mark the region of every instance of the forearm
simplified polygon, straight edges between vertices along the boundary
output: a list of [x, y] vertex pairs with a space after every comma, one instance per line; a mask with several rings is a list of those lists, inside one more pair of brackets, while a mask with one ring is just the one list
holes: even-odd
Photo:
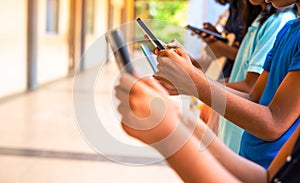
[[221, 142], [211, 130], [208, 126], [203, 123], [203, 122], [199, 121], [195, 129], [194, 130], [194, 134], [203, 147], [198, 149], [204, 151], [208, 150], [221, 165], [233, 175], [243, 182], [249, 182], [262, 183], [267, 181], [267, 174], [264, 168], [240, 156], [235, 153]]
[[207, 70], [210, 65], [212, 61], [212, 59], [210, 57], [202, 55], [200, 58], [196, 59], [190, 57], [193, 65], [197, 68], [202, 70], [204, 72]]
[[277, 131], [278, 126], [274, 120], [271, 112], [269, 108], [250, 101], [249, 95], [226, 87], [218, 83], [213, 81], [206, 77], [203, 73], [199, 72], [194, 72], [191, 76], [197, 88], [197, 93], [192, 94], [196, 96], [202, 101], [211, 107], [217, 112], [238, 126], [260, 138], [266, 140], [274, 140], [279, 137]]
[[215, 138], [213, 142], [209, 145], [208, 149], [212, 154], [223, 166], [224, 167], [236, 177], [243, 182], [267, 183], [267, 173], [265, 169], [257, 164], [246, 159], [238, 155], [232, 151], [226, 146], [217, 138]]
[[[233, 83], [229, 83], [223, 80], [218, 80], [218, 82], [215, 82], [206, 77], [203, 73], [199, 72], [198, 72], [194, 70], [194, 72], [192, 72], [191, 77], [194, 82], [194, 84], [197, 89], [197, 93], [193, 93], [193, 91], [192, 90], [190, 94], [199, 98], [197, 94], [204, 90], [202, 89], [208, 89], [209, 91], [206, 92], [209, 92], [209, 96], [207, 96], [210, 97], [210, 90], [211, 88], [210, 82], [214, 83], [222, 92], [224, 96], [225, 94], [225, 92], [229, 92], [240, 97], [248, 100], [252, 100], [251, 97], [248, 92], [245, 92], [238, 89], [241, 89], [242, 88], [238, 86], [234, 87], [233, 85], [237, 85]], [[209, 97], [207, 103], [208, 102], [212, 101], [210, 99]], [[207, 104], [205, 101], [206, 101], [206, 99], [202, 99], [205, 100], [203, 102]], [[236, 84], [239, 85], [241, 84]], [[201, 77], [201, 81], [200, 79]]]
[[[226, 170], [220, 164], [208, 151], [204, 151], [200, 152], [199, 149], [199, 144], [194, 138], [190, 138], [184, 145], [183, 147], [171, 156], [166, 159], [168, 163], [176, 172], [183, 180], [185, 182], [240, 182]], [[215, 175], [217, 171], [218, 175]]]
[[[259, 73], [253, 72], [247, 72], [245, 79], [237, 82], [228, 82], [227, 81], [226, 86], [242, 92], [244, 92], [248, 94], [251, 92], [255, 85], [260, 75]], [[255, 99], [251, 100], [254, 101], [255, 101]]]
[[216, 41], [212, 43], [209, 43], [208, 45], [211, 50], [212, 50], [216, 57], [217, 58], [221, 57], [223, 56], [232, 60], [235, 60], [238, 50], [237, 48], [230, 46], [220, 41]]
[[226, 86], [235, 90], [242, 91], [240, 92], [248, 93], [250, 92], [252, 88], [243, 81], [239, 82], [234, 82], [226, 83]]

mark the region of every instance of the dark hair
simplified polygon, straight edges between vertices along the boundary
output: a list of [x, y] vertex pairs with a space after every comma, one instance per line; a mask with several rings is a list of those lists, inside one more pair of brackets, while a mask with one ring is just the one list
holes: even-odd
[[243, 10], [241, 8], [244, 6], [242, 4], [244, 3], [240, 0], [229, 0], [227, 1], [231, 4], [229, 5], [236, 9]]
[[261, 15], [261, 18], [259, 19], [259, 23], [262, 25], [268, 18], [274, 14], [278, 14], [278, 13], [286, 11], [292, 9], [296, 12], [295, 13], [297, 12], [296, 6], [294, 5], [289, 6], [282, 8], [277, 8], [273, 7], [271, 3], [266, 4], [266, 8], [263, 10], [261, 6], [257, 6], [253, 5], [248, 1], [250, 0], [244, 0], [241, 9], [242, 7], [242, 16], [245, 26], [243, 31], [243, 35], [245, 35], [248, 29], [248, 27], [250, 27], [252, 23], [258, 16], [259, 15]]
[[261, 12], [262, 10], [261, 6], [257, 6], [253, 5], [248, 1], [250, 0], [243, 0], [243, 3], [239, 6], [243, 6], [239, 8], [243, 9], [242, 10], [241, 13], [242, 19], [244, 23], [243, 36], [247, 33], [248, 27], [250, 27], [252, 23], [257, 17]]

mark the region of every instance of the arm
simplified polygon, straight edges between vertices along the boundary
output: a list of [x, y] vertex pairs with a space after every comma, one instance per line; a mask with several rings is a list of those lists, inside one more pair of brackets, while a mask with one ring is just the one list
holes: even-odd
[[[245, 80], [237, 82], [225, 82], [226, 86], [235, 90], [232, 90], [230, 91], [233, 93], [235, 93], [240, 96], [244, 98], [250, 99], [249, 95], [247, 95], [248, 92], [249, 94], [252, 90], [257, 80], [260, 75], [257, 73], [252, 72], [248, 72], [246, 76]], [[218, 131], [219, 121], [219, 119], [212, 113], [213, 114], [211, 117], [210, 109], [211, 108], [206, 105], [204, 105], [202, 111], [201, 109], [201, 114], [200, 118], [204, 121], [216, 132]], [[240, 93], [235, 91], [236, 90], [241, 91]], [[260, 93], [259, 97], [261, 95]], [[212, 112], [216, 113], [213, 111], [212, 111]], [[207, 122], [210, 121], [210, 123]]]
[[[267, 182], [267, 174], [264, 168], [259, 165], [240, 156], [235, 153], [219, 140], [211, 129], [202, 122], [200, 120], [193, 129], [191, 129], [198, 140], [198, 144], [202, 143], [204, 148], [200, 148], [200, 152], [208, 150], [221, 165], [227, 169], [230, 173], [243, 182]], [[193, 120], [195, 119], [190, 119]]]
[[[296, 81], [300, 79], [300, 71], [296, 71], [288, 73], [288, 74], [278, 89], [273, 99], [268, 106], [264, 106], [245, 99], [231, 93], [220, 87], [215, 83], [205, 78], [202, 73], [196, 73], [192, 76], [197, 85], [199, 99], [211, 106], [211, 92], [218, 93], [225, 93], [226, 105], [226, 110], [224, 116], [235, 124], [262, 139], [271, 141], [275, 140], [281, 136], [292, 124], [298, 117], [300, 112], [300, 97], [289, 97], [292, 96], [298, 96], [300, 89], [300, 83]], [[262, 84], [261, 88], [256, 87], [250, 94], [250, 96], [256, 96], [256, 98], [260, 98], [257, 94], [262, 92], [264, 87]], [[262, 82], [266, 84], [266, 81]], [[258, 99], [251, 99], [256, 100]]]
[[254, 86], [256, 82], [259, 77], [260, 74], [252, 72], [248, 72], [246, 75], [246, 76], [245, 80], [244, 80], [237, 82], [232, 82], [226, 83], [226, 86], [234, 89], [240, 91], [248, 93], [250, 93], [250, 92]]
[[[168, 59], [164, 59], [160, 56], [158, 60], [161, 65], [157, 74], [175, 84], [177, 89], [186, 93], [197, 97], [216, 111], [232, 122], [256, 136], [264, 140], [271, 141], [278, 139], [291, 125], [298, 117], [300, 112], [300, 97], [289, 97], [292, 96], [298, 96], [300, 89], [300, 83], [296, 81], [300, 79], [300, 71], [289, 72], [279, 87], [273, 99], [267, 107], [256, 103], [259, 99], [267, 81], [268, 77], [267, 72], [264, 72], [260, 77], [252, 92], [248, 94], [229, 89], [214, 81], [207, 78], [204, 73], [199, 70], [193, 69], [186, 61], [187, 59], [183, 52], [171, 50], [167, 50], [164, 57], [168, 57]], [[225, 107], [220, 107], [219, 102], [225, 102], [226, 106], [225, 112], [223, 111]], [[211, 103], [213, 98], [216, 103]]]
[[[235, 153], [224, 144], [217, 138], [213, 138], [215, 139], [208, 145], [207, 150], [213, 155], [216, 160], [232, 174], [241, 181], [244, 182], [253, 182], [260, 183], [267, 182], [267, 174], [264, 168], [259, 165], [240, 156]], [[207, 133], [208, 132], [204, 133], [202, 131], [202, 134], [206, 134], [207, 136], [213, 132]], [[206, 128], [206, 130], [211, 130], [208, 128]], [[212, 138], [214, 137], [209, 137]]]
[[[184, 145], [181, 149], [171, 156], [166, 159], [168, 163], [177, 173], [185, 182], [240, 182], [229, 172], [211, 155], [209, 151], [199, 151], [198, 146], [199, 148], [199, 143], [194, 138], [190, 138]], [[216, 172], [218, 172], [218, 176], [216, 176]]]
[[[233, 92], [242, 97], [246, 98], [250, 100], [249, 95], [246, 94], [251, 92], [259, 76], [259, 74], [252, 72], [248, 72], [245, 80], [237, 82], [229, 82], [231, 83], [225, 82], [225, 83], [227, 87], [243, 92], [245, 93], [239, 93], [236, 91], [232, 90], [231, 92]], [[205, 122], [206, 122], [211, 129], [216, 133], [218, 132], [219, 123], [219, 119], [216, 115], [214, 111], [211, 111], [210, 107], [206, 106], [208, 105], [203, 105], [201, 112], [200, 118]]]
[[[225, 82], [225, 83], [227, 87], [246, 93], [239, 93], [236, 91], [232, 90], [232, 92], [234, 92], [238, 95], [242, 97], [246, 98], [250, 100], [250, 96], [246, 94], [251, 92], [259, 76], [259, 74], [252, 72], [248, 72], [245, 80], [237, 82]], [[211, 108], [206, 105], [203, 105], [201, 112], [200, 118], [205, 122], [206, 122], [209, 127], [217, 134], [219, 125], [219, 121], [218, 114], [214, 111], [210, 109]]]
[[230, 150], [227, 146], [222, 143], [221, 143], [219, 139], [215, 139], [212, 143], [208, 149], [213, 155], [221, 164], [223, 166], [231, 173], [237, 178], [243, 182], [253, 182], [257, 183], [261, 182], [262, 183], [266, 183], [267, 181], [267, 174], [264, 168], [255, 163], [244, 158], [236, 154]]
[[[239, 180], [245, 182], [251, 181], [258, 182], [264, 182], [265, 178], [265, 171], [261, 168], [246, 160], [244, 162], [228, 149], [224, 149], [220, 141], [216, 140], [209, 146], [209, 150], [199, 151], [199, 142], [194, 137], [186, 136], [186, 131], [182, 126], [178, 126], [181, 114], [177, 107], [176, 103], [169, 99], [166, 92], [154, 81], [150, 79], [145, 79], [138, 82], [132, 76], [124, 75], [120, 79], [120, 85], [116, 89], [116, 95], [120, 100], [120, 106], [117, 108], [122, 116], [122, 126], [128, 134], [146, 143], [151, 145], [158, 150], [161, 154], [165, 156], [167, 161], [171, 166], [185, 182], [239, 182], [233, 174], [246, 176]], [[164, 102], [165, 109], [163, 118], [162, 119], [157, 105], [149, 105], [154, 99], [159, 99]], [[182, 147], [168, 157], [166, 152], [172, 151], [173, 145], [182, 140], [185, 142]], [[204, 123], [201, 123], [200, 129], [202, 134], [207, 129]], [[157, 144], [168, 138], [172, 132], [172, 138], [158, 146]], [[216, 159], [213, 154], [220, 154]], [[240, 169], [240, 162], [244, 167]], [[154, 125], [149, 129], [149, 124]], [[217, 161], [220, 159], [221, 163]], [[218, 176], [215, 175], [217, 171]], [[232, 167], [237, 165], [237, 167]]]
[[223, 56], [232, 60], [235, 60], [238, 50], [238, 48], [230, 46], [220, 41], [216, 40], [217, 41], [209, 42], [208, 40], [208, 45], [213, 52], [215, 54], [216, 58], [222, 57]]

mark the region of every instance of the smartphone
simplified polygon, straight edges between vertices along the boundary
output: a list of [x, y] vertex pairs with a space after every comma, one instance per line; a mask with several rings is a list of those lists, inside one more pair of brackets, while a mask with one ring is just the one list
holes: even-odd
[[124, 68], [125, 66], [125, 71], [130, 74], [132, 75], [134, 74], [134, 70], [132, 62], [128, 51], [127, 46], [122, 34], [119, 30], [114, 30], [110, 32], [109, 31], [106, 35], [106, 38], [110, 44], [111, 47], [115, 57], [118, 66], [120, 70]]
[[163, 45], [161, 43], [154, 35], [146, 25], [141, 19], [142, 18], [137, 18], [136, 20], [139, 26], [149, 38], [153, 45], [159, 49], [159, 50], [163, 50], [165, 49]]
[[187, 25], [186, 28], [187, 29], [191, 30], [196, 33], [199, 34], [201, 34], [203, 32], [209, 35], [213, 35], [215, 37], [219, 40], [225, 42], [223, 43], [227, 43], [228, 41], [228, 39], [219, 34], [209, 30], [205, 29], [198, 28], [190, 25]]
[[146, 58], [148, 61], [151, 67], [154, 72], [154, 73], [158, 72], [156, 61], [152, 54], [150, 50], [146, 45], [142, 44], [140, 47], [146, 57]]

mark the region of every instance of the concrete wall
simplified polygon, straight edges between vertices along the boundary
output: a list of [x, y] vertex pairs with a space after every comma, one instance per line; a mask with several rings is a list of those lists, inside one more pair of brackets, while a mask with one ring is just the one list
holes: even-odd
[[1, 14], [0, 19], [1, 24], [0, 25], [0, 97], [25, 90], [26, 86], [26, 51], [27, 17], [27, 0], [0, 0], [0, 10]]

